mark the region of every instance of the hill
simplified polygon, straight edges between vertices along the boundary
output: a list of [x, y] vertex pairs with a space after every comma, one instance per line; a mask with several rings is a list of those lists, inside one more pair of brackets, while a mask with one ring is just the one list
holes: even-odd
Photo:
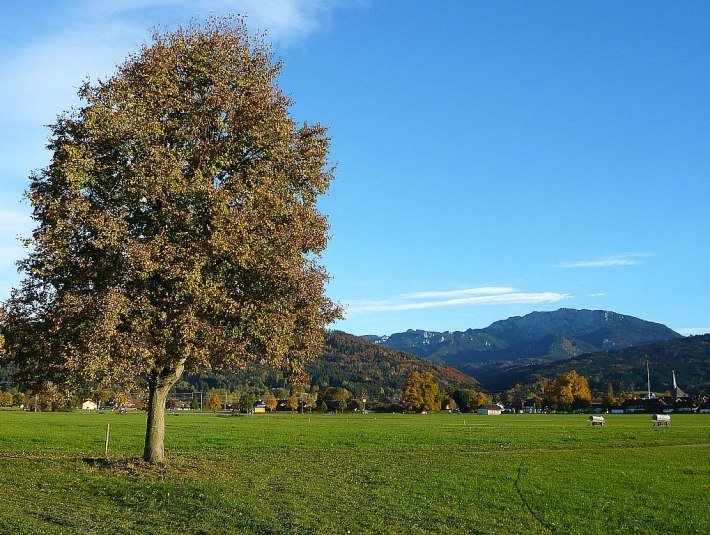
[[374, 388], [382, 393], [400, 390], [407, 377], [413, 370], [431, 372], [439, 384], [446, 388], [474, 388], [478, 386], [476, 381], [459, 370], [433, 362], [405, 352], [389, 349], [366, 341], [356, 336], [338, 331], [328, 333], [323, 354], [320, 358], [308, 364], [307, 369], [313, 384], [326, 384], [331, 386], [350, 385], [349, 390], [361, 388], [372, 391]]
[[[323, 352], [319, 357], [306, 365], [312, 390], [321, 390], [330, 386], [346, 388], [355, 395], [364, 395], [374, 398], [390, 397], [400, 393], [405, 380], [412, 371], [430, 371], [439, 384], [446, 389], [467, 388], [478, 388], [476, 380], [458, 370], [400, 351], [392, 350], [340, 331], [331, 331], [326, 334]], [[246, 386], [259, 390], [267, 388], [289, 388], [288, 379], [281, 371], [254, 365], [243, 372], [237, 374], [226, 372], [205, 372], [198, 374], [185, 374], [185, 380], [180, 385], [182, 389], [204, 390], [225, 387], [231, 390], [242, 389]]]
[[649, 362], [651, 389], [657, 393], [672, 389], [672, 371], [675, 370], [679, 386], [691, 395], [710, 393], [710, 334], [676, 339], [633, 347], [589, 353], [550, 363], [526, 364], [508, 363], [504, 366], [491, 364], [470, 370], [487, 389], [494, 390], [505, 390], [517, 384], [532, 384], [542, 377], [551, 377], [573, 369], [587, 378], [592, 389], [604, 392], [610, 383], [616, 392], [623, 391], [646, 390], [646, 362]]
[[490, 361], [515, 361], [525, 359], [535, 359], [548, 361], [561, 360], [589, 352], [627, 347], [645, 343], [675, 339], [682, 336], [663, 325], [610, 311], [596, 310], [579, 310], [563, 308], [553, 312], [534, 312], [521, 317], [514, 317], [495, 322], [484, 329], [469, 329], [465, 331], [443, 332], [412, 330], [381, 337], [367, 335], [364, 339], [387, 348], [405, 351], [467, 371], [472, 364]]
[[[476, 380], [458, 370], [406, 353], [370, 343], [356, 336], [338, 331], [327, 332], [322, 353], [317, 359], [307, 363], [306, 370], [309, 375], [312, 390], [324, 389], [329, 386], [344, 387], [357, 396], [365, 395], [371, 398], [384, 398], [400, 394], [406, 378], [414, 371], [427, 371], [432, 373], [439, 384], [445, 389], [478, 388]], [[176, 386], [178, 392], [205, 391], [214, 388], [226, 388], [231, 391], [248, 389], [261, 392], [267, 389], [289, 388], [289, 381], [283, 372], [255, 364], [242, 372], [234, 373], [225, 371], [207, 370], [195, 373], [186, 373]], [[8, 382], [11, 378], [10, 369], [0, 367], [0, 379]]]

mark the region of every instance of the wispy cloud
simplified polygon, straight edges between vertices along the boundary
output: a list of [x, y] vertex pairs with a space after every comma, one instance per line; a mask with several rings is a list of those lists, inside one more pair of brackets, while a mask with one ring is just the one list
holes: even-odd
[[423, 299], [443, 297], [455, 297], [477, 295], [502, 294], [515, 292], [515, 288], [505, 287], [481, 287], [477, 288], [473, 288], [456, 290], [442, 291], [426, 291], [403, 294], [399, 297], [407, 299]]
[[597, 293], [589, 293], [585, 294], [585, 297], [601, 297], [607, 295], [603, 292], [599, 292]]
[[346, 4], [338, 0], [217, 0], [127, 0], [123, 1], [86, 1], [57, 8], [59, 17], [67, 21], [61, 31], [46, 32], [38, 31], [34, 36], [18, 46], [5, 62], [0, 62], [0, 76], [4, 83], [0, 87], [0, 98], [5, 104], [0, 109], [0, 123], [37, 126], [52, 122], [56, 115], [76, 104], [76, 90], [88, 76], [93, 80], [105, 77], [114, 71], [114, 66], [149, 37], [151, 28], [163, 24], [171, 26], [188, 23], [191, 18], [203, 18], [211, 14], [222, 15], [239, 13], [246, 16], [250, 30], [256, 32], [267, 31], [267, 40], [287, 46], [308, 37], [325, 24], [335, 9]]
[[567, 262], [557, 264], [557, 267], [562, 268], [576, 268], [599, 267], [630, 266], [638, 265], [642, 263], [641, 258], [650, 256], [646, 254], [638, 254], [633, 254], [617, 255], [599, 259]]
[[[351, 314], [360, 314], [384, 312], [395, 312], [448, 307], [521, 304], [530, 304], [559, 301], [573, 296], [566, 294], [554, 292], [521, 292], [509, 287], [484, 287], [461, 290], [416, 292], [404, 294], [395, 299], [372, 301], [353, 301], [348, 304], [347, 312]], [[427, 299], [422, 302], [418, 299]]]

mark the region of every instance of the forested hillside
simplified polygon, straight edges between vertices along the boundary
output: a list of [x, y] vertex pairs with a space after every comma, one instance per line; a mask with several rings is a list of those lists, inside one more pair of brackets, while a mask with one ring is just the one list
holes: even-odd
[[494, 390], [505, 390], [517, 384], [533, 383], [542, 377], [551, 377], [573, 369], [587, 378], [592, 389], [604, 392], [610, 383], [615, 391], [644, 390], [647, 384], [646, 363], [649, 363], [652, 390], [660, 393], [672, 388], [672, 371], [674, 370], [680, 387], [690, 394], [710, 393], [710, 334], [706, 334], [621, 349], [589, 353], [553, 363], [519, 365], [515, 363], [493, 364], [470, 370], [487, 389]]

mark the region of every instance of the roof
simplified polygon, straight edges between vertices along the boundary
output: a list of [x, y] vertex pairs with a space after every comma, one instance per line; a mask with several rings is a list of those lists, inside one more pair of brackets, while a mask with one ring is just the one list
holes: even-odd
[[491, 405], [483, 405], [480, 407], [478, 408], [481, 408], [489, 410], [498, 410], [498, 411], [502, 410], [500, 406], [498, 405], [493, 404]]

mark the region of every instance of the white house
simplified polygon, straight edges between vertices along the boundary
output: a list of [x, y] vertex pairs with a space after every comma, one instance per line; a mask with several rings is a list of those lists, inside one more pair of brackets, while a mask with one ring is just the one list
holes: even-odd
[[92, 411], [97, 409], [97, 403], [91, 400], [84, 400], [81, 406], [82, 410], [85, 410]]
[[483, 405], [478, 408], [477, 413], [484, 415], [500, 415], [502, 411], [501, 407], [495, 403], [491, 405]]

